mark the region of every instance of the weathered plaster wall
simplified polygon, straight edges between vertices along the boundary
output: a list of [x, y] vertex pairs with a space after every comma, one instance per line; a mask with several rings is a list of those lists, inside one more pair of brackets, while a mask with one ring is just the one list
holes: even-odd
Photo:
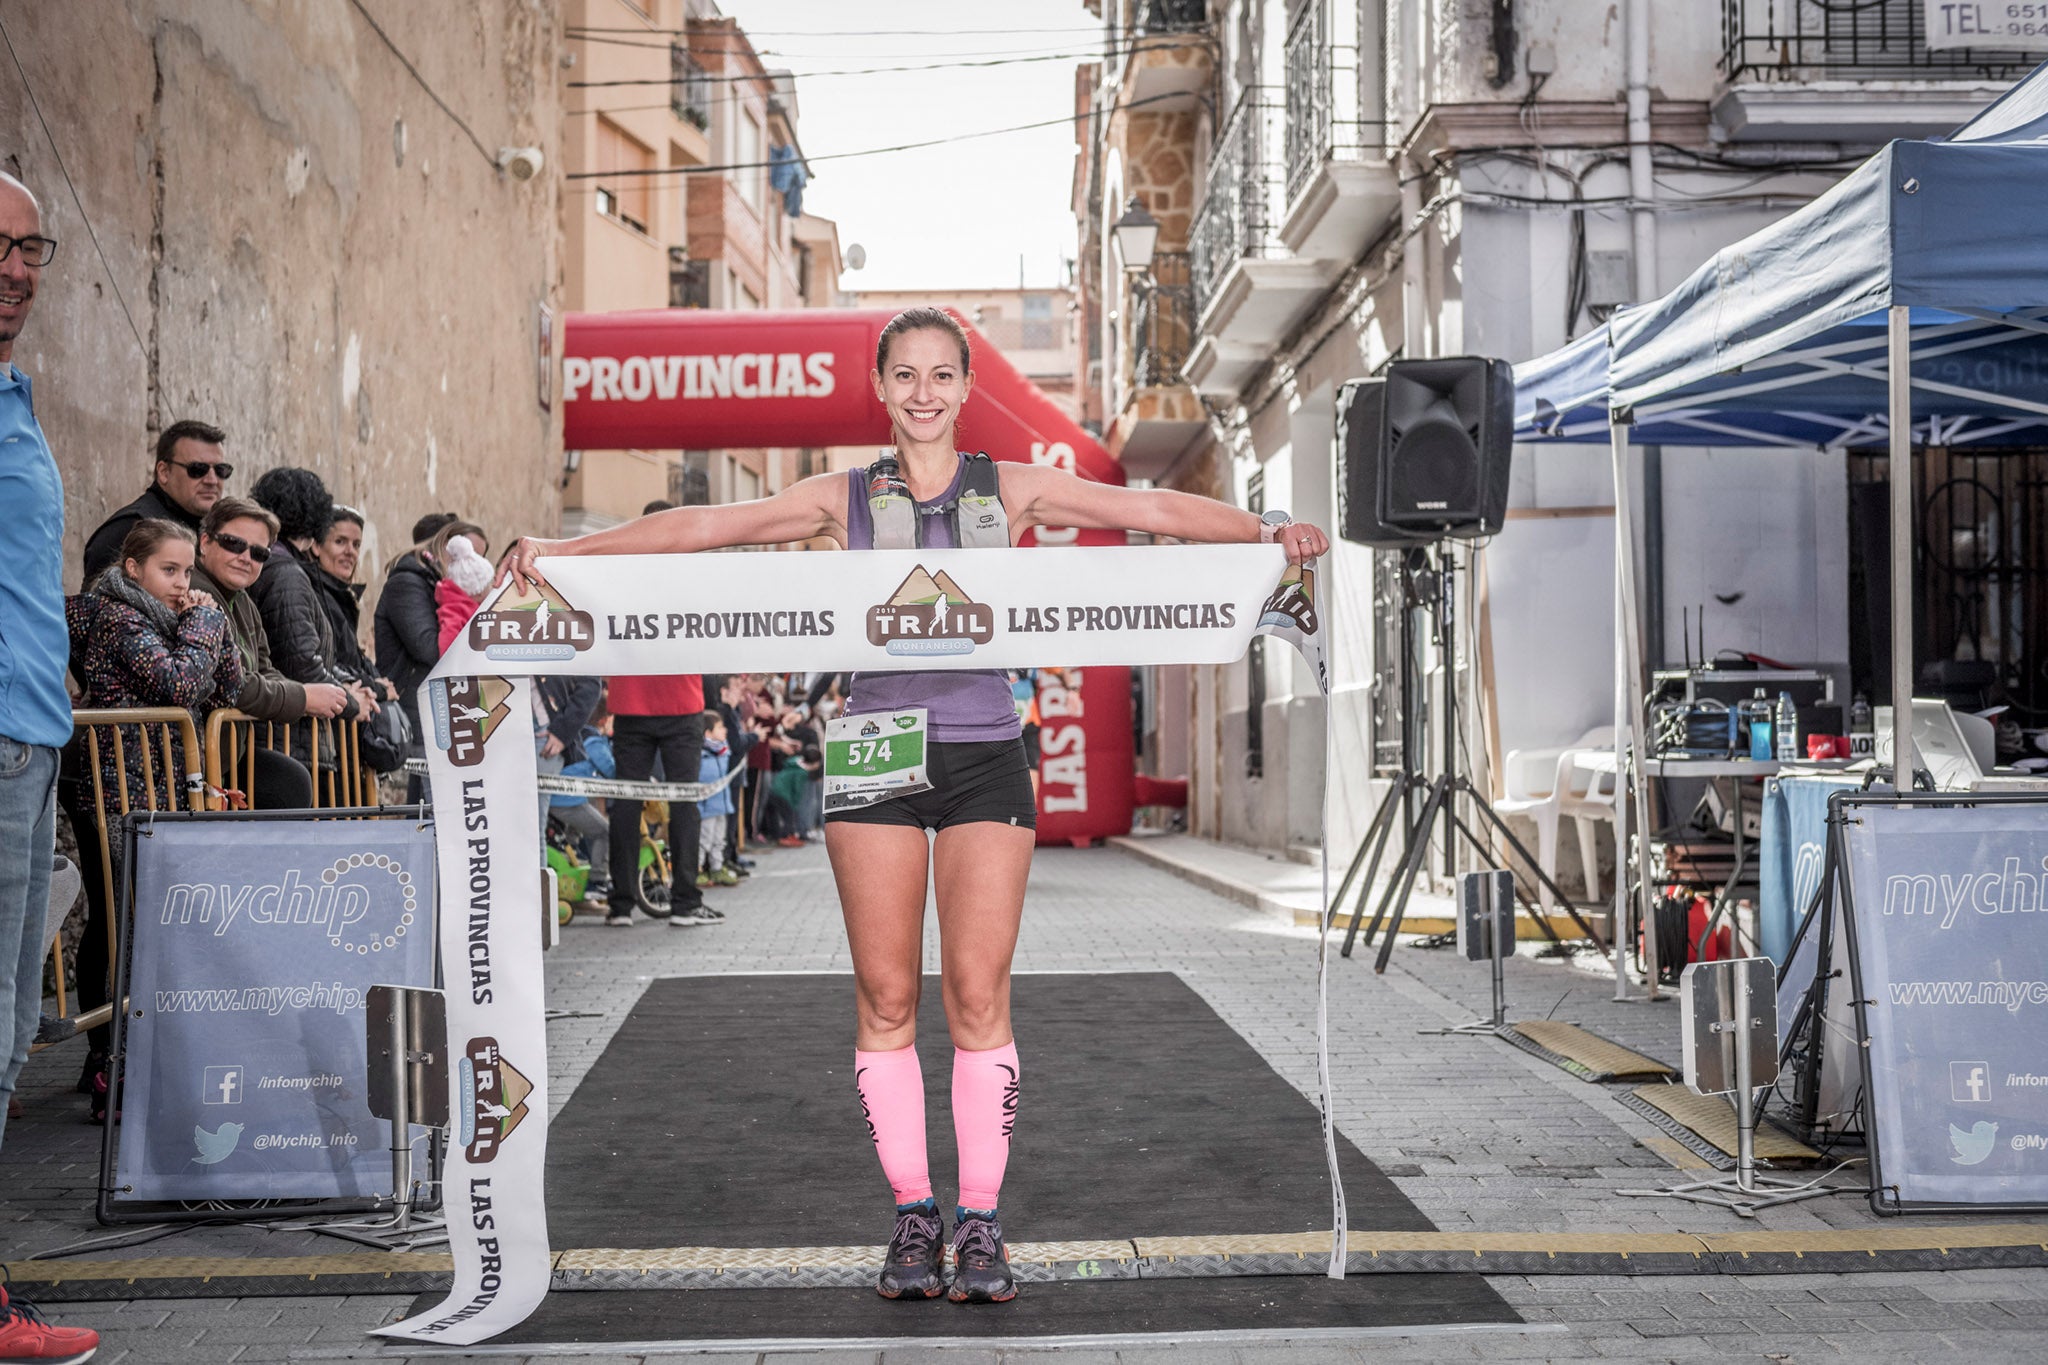
[[[100, 519], [146, 485], [155, 433], [178, 418], [202, 418], [227, 428], [236, 492], [279, 463], [309, 466], [372, 521], [365, 572], [404, 547], [416, 516], [443, 507], [480, 519], [500, 546], [511, 532], [552, 533], [559, 520], [560, 424], [538, 404], [537, 308], [558, 303], [558, 135], [561, 105], [559, 20], [546, 0], [363, 0], [364, 7], [483, 146], [437, 105], [349, 0], [0, 0], [0, 19], [21, 66], [0, 57], [0, 159], [36, 191], [59, 247], [15, 357], [37, 380], [39, 409], [65, 479], [69, 558]], [[551, 162], [538, 179], [516, 182], [493, 165], [502, 146], [541, 146]]]

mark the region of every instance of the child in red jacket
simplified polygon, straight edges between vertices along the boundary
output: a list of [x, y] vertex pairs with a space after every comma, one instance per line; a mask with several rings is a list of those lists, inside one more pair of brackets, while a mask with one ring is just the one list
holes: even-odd
[[486, 548], [473, 544], [470, 536], [459, 534], [449, 538], [443, 550], [443, 576], [435, 585], [439, 648], [444, 653], [480, 606], [481, 600], [491, 585], [494, 570], [483, 554]]

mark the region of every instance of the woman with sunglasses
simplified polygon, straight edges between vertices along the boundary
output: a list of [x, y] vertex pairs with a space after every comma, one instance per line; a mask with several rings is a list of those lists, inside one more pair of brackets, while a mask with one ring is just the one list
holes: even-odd
[[[223, 497], [202, 521], [198, 561], [192, 573], [192, 586], [210, 594], [226, 614], [242, 665], [243, 682], [234, 707], [259, 720], [288, 723], [310, 715], [328, 719], [340, 714], [348, 698], [342, 688], [330, 683], [302, 684], [285, 677], [272, 660], [261, 613], [248, 591], [271, 556], [270, 544], [279, 527], [275, 518], [256, 502], [236, 497]], [[311, 805], [311, 778], [305, 766], [286, 754], [258, 747], [253, 802], [258, 808], [295, 809]]]

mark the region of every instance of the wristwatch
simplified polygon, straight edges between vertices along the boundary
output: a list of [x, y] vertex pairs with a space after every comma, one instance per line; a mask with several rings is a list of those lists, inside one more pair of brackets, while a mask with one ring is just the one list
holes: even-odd
[[1291, 523], [1291, 517], [1286, 511], [1274, 509], [1260, 514], [1260, 543], [1275, 543], [1281, 531]]

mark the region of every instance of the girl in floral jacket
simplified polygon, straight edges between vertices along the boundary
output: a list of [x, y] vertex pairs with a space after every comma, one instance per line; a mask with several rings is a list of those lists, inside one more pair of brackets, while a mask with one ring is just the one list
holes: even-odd
[[[241, 659], [229, 635], [226, 617], [208, 594], [189, 588], [196, 544], [188, 530], [166, 520], [143, 519], [126, 535], [119, 557], [85, 592], [66, 601], [73, 665], [84, 687], [80, 708], [182, 707], [192, 711], [198, 723], [209, 710], [233, 705], [242, 683]], [[139, 737], [124, 726], [120, 751], [129, 809], [149, 807]], [[111, 807], [119, 787], [114, 748], [103, 735], [100, 748], [103, 790]], [[182, 803], [179, 777], [172, 776], [171, 793]], [[162, 801], [164, 774], [157, 772], [157, 790]]]
[[[244, 675], [226, 617], [207, 593], [190, 589], [196, 544], [188, 529], [166, 520], [143, 519], [126, 534], [116, 562], [66, 605], [73, 668], [84, 686], [80, 709], [182, 706], [202, 725], [206, 711], [235, 704]], [[110, 936], [103, 867], [92, 821], [99, 815], [112, 833], [122, 810], [148, 810], [153, 786], [158, 808], [184, 806], [183, 769], [197, 761], [174, 736], [170, 747], [174, 773], [163, 773], [163, 745], [151, 744], [152, 781], [146, 781], [139, 726], [121, 727], [98, 727], [99, 775], [104, 813], [95, 812], [89, 749], [80, 737], [66, 750], [60, 791], [77, 835], [89, 909], [77, 959], [79, 1008], [88, 1010], [109, 1001]], [[103, 1124], [111, 1108], [106, 1059], [108, 1029], [91, 1030], [89, 1053], [77, 1088], [90, 1095], [91, 1121]], [[109, 841], [117, 885], [122, 875], [120, 843]]]

